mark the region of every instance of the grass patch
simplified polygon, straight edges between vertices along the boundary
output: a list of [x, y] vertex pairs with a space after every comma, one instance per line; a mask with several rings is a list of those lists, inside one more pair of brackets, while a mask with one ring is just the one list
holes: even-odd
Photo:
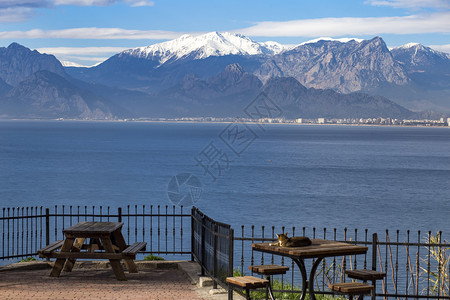
[[25, 258], [21, 258], [23, 259], [19, 260], [19, 264], [21, 262], [23, 262], [37, 261], [37, 259], [33, 257], [29, 257]]
[[165, 259], [161, 257], [154, 255], [150, 254], [150, 255], [145, 256], [143, 260], [146, 261], [165, 261]]

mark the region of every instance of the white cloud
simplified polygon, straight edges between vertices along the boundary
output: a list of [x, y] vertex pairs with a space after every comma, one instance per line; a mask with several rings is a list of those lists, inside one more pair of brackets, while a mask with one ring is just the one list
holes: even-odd
[[137, 30], [132, 30], [117, 28], [102, 28], [91, 27], [87, 28], [77, 28], [58, 30], [47, 30], [35, 29], [27, 31], [0, 31], [0, 39], [23, 39], [46, 38], [73, 39], [129, 39], [133, 40], [138, 39], [151, 39], [155, 40], [170, 39], [174, 39], [186, 33], [179, 32], [166, 31], [152, 30], [147, 31]]
[[363, 35], [398, 34], [446, 33], [450, 33], [450, 12], [442, 12], [438, 13], [413, 15], [401, 17], [380, 17], [358, 18], [353, 17], [308, 19], [279, 22], [260, 22], [253, 26], [241, 29], [236, 31], [245, 35], [253, 36], [282, 37], [307, 37], [328, 36]]
[[50, 5], [50, 4], [48, 0], [0, 0], [0, 8], [7, 8], [18, 7], [29, 8], [46, 7]]
[[121, 52], [130, 48], [123, 47], [52, 47], [48, 48], [40, 48], [34, 49], [41, 53], [44, 53], [56, 55], [102, 55]]
[[52, 0], [55, 6], [56, 5], [65, 5], [86, 6], [106, 6], [122, 2], [134, 7], [143, 6], [154, 6], [154, 1], [142, 0], [88, 0]]
[[145, 0], [0, 0], [0, 23], [24, 22], [33, 16], [35, 9], [39, 8], [52, 7], [62, 5], [91, 6], [106, 6], [118, 3], [124, 3], [133, 7], [151, 6], [155, 5], [153, 1]]
[[54, 5], [66, 5], [85, 6], [107, 6], [118, 2], [115, 0], [53, 0]]
[[368, 0], [364, 2], [369, 5], [378, 6], [386, 6], [396, 8], [411, 8], [415, 9], [422, 8], [450, 8], [450, 2], [447, 0]]
[[20, 22], [25, 21], [34, 15], [34, 10], [30, 8], [18, 7], [11, 7], [7, 8], [0, 8], [0, 23], [7, 23]]
[[130, 0], [132, 1], [129, 0], [125, 2], [129, 3], [132, 7], [137, 7], [150, 6], [154, 6], [154, 2], [152, 1], [142, 1], [136, 0], [138, 1]]
[[450, 44], [445, 44], [447, 45], [429, 45], [427, 46], [435, 50], [446, 53], [450, 54]]

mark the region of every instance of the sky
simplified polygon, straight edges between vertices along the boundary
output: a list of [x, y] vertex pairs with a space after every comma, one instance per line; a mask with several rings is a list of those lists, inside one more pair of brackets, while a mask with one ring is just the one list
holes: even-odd
[[94, 65], [126, 49], [151, 45], [179, 37], [184, 34], [197, 35], [211, 31], [241, 33], [258, 42], [275, 41], [284, 44], [294, 45], [320, 37], [342, 38], [346, 37], [366, 39], [381, 36], [390, 48], [412, 42], [419, 43], [439, 51], [450, 53], [450, 0], [257, 0], [197, 0], [35, 0], [0, 0], [0, 47], [7, 47], [12, 41], [43, 53], [54, 54], [58, 59], [86, 66]]

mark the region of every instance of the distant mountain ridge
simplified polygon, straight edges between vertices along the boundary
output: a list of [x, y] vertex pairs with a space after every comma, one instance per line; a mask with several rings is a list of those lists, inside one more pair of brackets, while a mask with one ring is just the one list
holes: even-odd
[[407, 84], [409, 80], [399, 63], [395, 61], [384, 42], [381, 38], [377, 37], [371, 40], [359, 42], [352, 40], [346, 43], [321, 40], [315, 43], [304, 44], [275, 56], [261, 66], [255, 73], [262, 79], [273, 77], [285, 77], [292, 76], [307, 87], [322, 88], [330, 88], [344, 93], [366, 90], [384, 83], [403, 85]]
[[6, 48], [0, 47], [0, 78], [9, 85], [14, 86], [18, 84], [26, 78], [36, 72], [42, 70], [48, 70], [61, 76], [65, 76], [66, 72], [61, 64], [53, 55], [41, 54], [37, 50], [32, 51], [25, 47], [16, 43], [12, 43]]
[[150, 96], [146, 103], [153, 103], [146, 108], [142, 105], [137, 106], [139, 110], [133, 111], [137, 116], [166, 117], [198, 117], [205, 116], [226, 117], [242, 115], [244, 109], [255, 98], [263, 93], [279, 106], [283, 113], [284, 118], [294, 119], [299, 117], [308, 118], [324, 117], [329, 118], [375, 118], [381, 116], [395, 118], [406, 118], [415, 114], [383, 97], [377, 97], [359, 93], [342, 94], [330, 89], [323, 90], [321, 89], [307, 88], [292, 77], [285, 77], [271, 78], [264, 83], [256, 76], [247, 72], [238, 64], [233, 64], [228, 66], [219, 74], [206, 79], [199, 78], [193, 74], [186, 75], [180, 83], [170, 88]]
[[[119, 84], [124, 88], [154, 94], [171, 87], [182, 81], [187, 74], [194, 74], [202, 80], [218, 74], [229, 64], [238, 63], [248, 72], [258, 76], [263, 82], [273, 77], [294, 77], [307, 88], [330, 89], [343, 93], [360, 92], [387, 97], [402, 105], [416, 110], [431, 109], [450, 112], [450, 72], [449, 68], [450, 56], [423, 46], [411, 51], [400, 51], [400, 49], [413, 49], [405, 46], [389, 50], [382, 38], [378, 37], [368, 40], [322, 38], [303, 43], [294, 47], [288, 47], [277, 44], [273, 47], [267, 47], [267, 43], [257, 43], [247, 37], [236, 34], [214, 32], [195, 37], [184, 36], [174, 40], [146, 47], [127, 50], [112, 57], [96, 67], [88, 68], [65, 68], [68, 73], [77, 79], [113, 86]], [[412, 66], [411, 61], [417, 62]]]
[[[201, 116], [233, 117], [242, 114], [242, 109], [262, 92], [278, 104], [287, 118], [358, 118], [377, 117], [408, 118], [416, 116], [412, 111], [401, 106], [420, 108], [425, 111], [422, 116], [443, 116], [450, 108], [450, 56], [420, 45], [409, 45], [389, 50], [380, 36], [369, 40], [347, 39], [336, 40], [325, 38], [312, 41], [293, 47], [284, 47], [276, 43], [260, 43], [238, 34], [214, 32], [196, 37], [184, 36], [175, 40], [146, 47], [131, 49], [115, 55], [97, 66], [91, 68], [65, 67], [52, 55], [41, 54], [15, 43], [6, 48], [0, 48], [0, 117], [99, 119], [108, 119], [142, 117], [178, 117]], [[437, 108], [437, 112], [428, 112], [431, 108]]]
[[258, 43], [245, 36], [238, 34], [211, 32], [197, 37], [189, 35], [184, 35], [177, 39], [153, 45], [147, 47], [143, 47], [126, 50], [120, 53], [119, 56], [132, 56], [138, 58], [157, 61], [161, 65], [165, 63], [171, 63], [181, 59], [204, 59], [213, 56], [240, 55], [271, 55], [279, 53], [286, 48], [280, 44], [275, 42]]
[[6, 48], [0, 48], [0, 117], [15, 118], [63, 118], [86, 119], [112, 119], [122, 115], [122, 109], [118, 107], [101, 96], [81, 88], [76, 84], [74, 79], [69, 77], [61, 64], [53, 55], [41, 54], [37, 51], [33, 51], [16, 43], [12, 44]]

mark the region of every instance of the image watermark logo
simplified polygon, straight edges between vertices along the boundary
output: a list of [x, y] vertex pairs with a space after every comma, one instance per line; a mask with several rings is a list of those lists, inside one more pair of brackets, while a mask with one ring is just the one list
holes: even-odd
[[167, 191], [169, 200], [175, 205], [180, 206], [191, 206], [195, 204], [201, 198], [202, 190], [202, 185], [199, 179], [195, 176], [189, 173], [182, 173], [175, 176], [173, 176], [169, 182]]
[[215, 145], [215, 144], [212, 140], [198, 155], [193, 158], [197, 161], [197, 165], [204, 169], [204, 175], [208, 174], [212, 179], [214, 181], [220, 176], [222, 175], [222, 172], [229, 169], [230, 163], [227, 153]]
[[[283, 111], [277, 106], [275, 102], [268, 97], [264, 92], [261, 92], [256, 98], [245, 107], [244, 112], [248, 117], [254, 121], [257, 121], [261, 119], [266, 119], [279, 118], [283, 116]], [[262, 130], [264, 128], [259, 124], [258, 124]]]
[[226, 127], [219, 135], [219, 137], [233, 152], [235, 155], [240, 156], [258, 137], [256, 134], [247, 124], [238, 122], [233, 122]]
[[[259, 137], [252, 128], [251, 125], [255, 125], [264, 132], [263, 121], [269, 119], [274, 119], [282, 117], [283, 112], [263, 91], [245, 107], [244, 112], [248, 117], [244, 119], [236, 119], [225, 127], [219, 134], [217, 138], [209, 142], [194, 158], [196, 165], [203, 172], [199, 177], [205, 176], [209, 177], [212, 183], [231, 168], [232, 159], [241, 158], [243, 154], [253, 143]], [[200, 200], [202, 192], [202, 185], [200, 180], [190, 173], [182, 173], [172, 177], [168, 185], [168, 196], [170, 201], [175, 205], [179, 205], [188, 206], [193, 205]]]

